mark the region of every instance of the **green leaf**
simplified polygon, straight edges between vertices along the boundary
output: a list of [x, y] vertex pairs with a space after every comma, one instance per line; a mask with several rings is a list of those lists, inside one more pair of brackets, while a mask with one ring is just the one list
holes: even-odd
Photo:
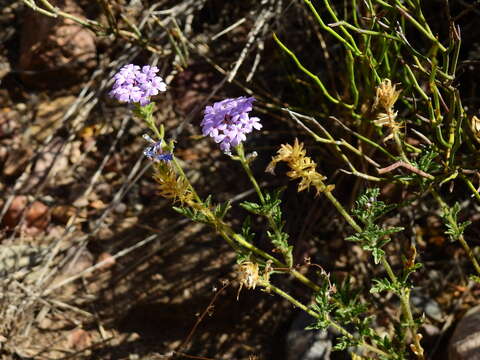
[[217, 205], [213, 211], [215, 216], [220, 219], [223, 219], [226, 214], [231, 208], [231, 201], [230, 201], [225, 202], [225, 203]]
[[480, 283], [480, 276], [475, 275], [471, 275], [470, 274], [469, 279], [477, 283]]
[[242, 225], [241, 234], [246, 241], [251, 243], [253, 240], [255, 235], [256, 234], [251, 231], [251, 217], [249, 216], [247, 216]]
[[260, 215], [262, 214], [262, 207], [260, 204], [252, 202], [248, 202], [247, 201], [240, 203], [240, 206], [246, 210], [250, 212], [255, 214]]
[[383, 279], [374, 279], [372, 280], [374, 284], [370, 289], [370, 293], [379, 293], [385, 291], [389, 291], [396, 292], [396, 290], [395, 286], [391, 283], [389, 279], [385, 278], [381, 278]]
[[172, 209], [182, 215], [186, 217], [191, 219], [193, 221], [203, 223], [209, 223], [208, 219], [204, 214], [197, 210], [186, 207], [180, 206], [181, 207], [173, 206], [172, 205]]
[[145, 120], [149, 120], [147, 119], [152, 116], [154, 109], [155, 103], [152, 102], [144, 106], [136, 105], [133, 110], [133, 113], [140, 118]]
[[396, 205], [387, 205], [383, 202], [378, 200], [380, 192], [379, 188], [367, 188], [363, 194], [359, 196], [352, 211], [352, 212], [359, 220], [365, 224], [370, 224], [380, 217], [384, 215], [392, 210], [398, 206]]
[[357, 345], [356, 341], [353, 341], [355, 340], [351, 338], [346, 336], [342, 336], [336, 341], [338, 341], [332, 349], [334, 351], [341, 351], [347, 349], [348, 347]]
[[457, 201], [451, 208], [443, 209], [442, 217], [447, 228], [445, 233], [449, 236], [451, 241], [457, 241], [463, 234], [465, 230], [471, 223], [470, 221], [467, 221], [459, 223], [458, 220], [458, 215], [460, 211], [460, 205]]

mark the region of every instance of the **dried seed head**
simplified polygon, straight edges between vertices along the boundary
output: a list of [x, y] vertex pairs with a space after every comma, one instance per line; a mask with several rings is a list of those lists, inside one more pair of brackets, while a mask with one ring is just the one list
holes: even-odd
[[248, 289], [255, 289], [260, 277], [259, 276], [259, 267], [257, 263], [245, 262], [239, 265], [239, 280], [241, 284], [241, 287], [244, 286]]
[[479, 142], [480, 140], [480, 120], [477, 116], [473, 116], [470, 121], [470, 123], [471, 129], [475, 137]]
[[168, 163], [159, 162], [154, 165], [155, 170], [154, 174], [154, 178], [159, 185], [159, 194], [164, 197], [168, 199], [172, 199], [174, 201], [178, 201], [183, 204], [187, 204], [192, 205], [193, 201], [193, 195], [186, 180], [178, 176], [172, 166]]
[[378, 113], [374, 121], [373, 122], [375, 125], [380, 127], [384, 126], [391, 127], [391, 128], [395, 127], [395, 121], [394, 121], [396, 118], [398, 113], [393, 111], [392, 111], [388, 113], [386, 113], [382, 112]]
[[294, 145], [286, 144], [281, 145], [281, 147], [277, 152], [277, 154], [266, 168], [266, 172], [274, 174], [274, 170], [278, 162], [286, 162], [291, 171], [287, 172], [287, 176], [293, 179], [300, 179], [300, 182], [298, 186], [298, 191], [300, 192], [312, 186], [316, 188], [318, 194], [325, 191], [329, 191], [333, 190], [333, 185], [325, 186], [323, 182], [327, 178], [316, 171], [316, 164], [310, 157], [306, 156], [306, 151], [303, 146], [303, 143], [299, 143], [296, 138]]
[[399, 96], [401, 90], [396, 90], [396, 84], [392, 85], [391, 80], [385, 78], [377, 88], [375, 100], [373, 105], [373, 109], [377, 109], [379, 107], [384, 110], [388, 113], [393, 111], [393, 107]]

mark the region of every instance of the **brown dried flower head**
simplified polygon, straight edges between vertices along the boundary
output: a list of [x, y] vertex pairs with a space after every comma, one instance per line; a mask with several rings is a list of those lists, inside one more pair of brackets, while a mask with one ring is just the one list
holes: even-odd
[[187, 181], [180, 177], [178, 177], [175, 171], [172, 166], [168, 163], [159, 163], [161, 162], [155, 164], [155, 169], [154, 178], [159, 185], [159, 194], [164, 197], [170, 199], [177, 202], [177, 200], [183, 204], [193, 204], [193, 195], [188, 185]]
[[477, 116], [473, 116], [470, 121], [470, 123], [471, 129], [475, 137], [479, 142], [480, 140], [480, 120]]
[[283, 144], [267, 167], [266, 171], [274, 174], [274, 170], [278, 162], [286, 162], [291, 170], [287, 172], [287, 176], [293, 179], [301, 179], [297, 189], [300, 192], [313, 186], [317, 189], [317, 194], [326, 191], [331, 191], [334, 187], [333, 185], [325, 186], [323, 182], [327, 178], [316, 171], [316, 164], [310, 157], [306, 156], [306, 151], [303, 146], [303, 143], [299, 143], [297, 138], [293, 145], [287, 144]]
[[393, 111], [393, 107], [395, 103], [398, 99], [401, 90], [396, 90], [396, 85], [391, 83], [391, 80], [385, 78], [377, 88], [375, 100], [373, 105], [373, 109], [380, 108], [384, 110], [388, 113]]
[[241, 290], [244, 285], [248, 289], [255, 289], [260, 279], [259, 271], [259, 267], [257, 263], [246, 261], [248, 262], [244, 262], [238, 266], [238, 278], [240, 282], [240, 285], [237, 296], [237, 301]]
[[393, 138], [395, 133], [398, 133], [403, 126], [404, 123], [396, 121], [398, 112], [394, 110], [394, 105], [398, 98], [401, 90], [396, 90], [396, 84], [393, 85], [389, 79], [384, 79], [377, 89], [375, 100], [373, 106], [374, 110], [378, 108], [382, 109], [378, 113], [373, 123], [377, 126], [381, 127], [385, 126], [391, 129], [391, 133], [383, 140], [385, 142]]

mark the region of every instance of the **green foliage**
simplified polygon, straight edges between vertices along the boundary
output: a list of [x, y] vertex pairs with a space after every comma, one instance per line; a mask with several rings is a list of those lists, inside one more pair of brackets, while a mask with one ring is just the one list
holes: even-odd
[[[309, 329], [325, 329], [332, 325], [342, 334], [334, 348], [338, 351], [361, 345], [380, 359], [400, 360], [411, 357], [411, 348], [423, 349], [417, 335], [421, 320], [413, 317], [410, 304], [411, 275], [423, 265], [416, 262], [416, 247], [412, 240], [409, 257], [399, 254], [403, 261], [403, 269], [392, 268], [386, 253], [392, 235], [405, 230], [402, 226], [386, 227], [381, 218], [397, 209], [404, 208], [433, 195], [442, 209], [447, 234], [452, 240], [461, 242], [480, 275], [480, 268], [462, 235], [470, 222], [458, 222], [459, 203], [449, 208], [435, 190], [446, 184], [454, 185], [461, 178], [480, 201], [479, 195], [464, 169], [477, 169], [466, 149], [474, 153], [479, 149], [480, 137], [471, 130], [465, 131], [467, 116], [454, 80], [460, 51], [460, 36], [455, 27], [450, 25], [448, 40], [439, 39], [427, 22], [418, 1], [396, 1], [392, 3], [381, 0], [367, 1], [360, 6], [358, 1], [345, 2], [343, 8], [334, 8], [337, 4], [330, 0], [324, 0], [321, 4], [308, 0], [303, 0], [316, 26], [315, 32], [321, 31], [324, 51], [335, 48], [332, 65], [339, 71], [337, 76], [329, 77], [307, 68], [303, 54], [298, 54], [288, 46], [294, 46], [287, 34], [273, 37], [288, 62], [297, 68], [296, 74], [284, 74], [294, 80], [295, 98], [304, 94], [307, 99], [296, 99], [306, 108], [310, 102], [316, 107], [305, 109], [305, 113], [320, 115], [326, 119], [335, 119], [340, 126], [328, 128], [326, 120], [321, 122], [312, 117], [288, 110], [288, 114], [317, 142], [323, 144], [321, 155], [330, 156], [332, 151], [342, 163], [337, 169], [368, 182], [367, 189], [358, 199], [350, 213], [333, 195], [334, 183], [320, 195], [327, 198], [356, 232], [345, 239], [354, 242], [372, 255], [377, 276], [364, 282], [372, 285], [368, 290], [349, 279], [337, 287], [331, 284], [329, 276], [323, 272], [321, 285], [315, 284], [295, 269], [292, 256], [293, 248], [285, 231], [282, 210], [281, 190], [270, 192], [261, 189], [250, 168], [242, 146], [236, 147], [237, 155], [230, 158], [240, 162], [256, 193], [258, 201], [243, 201], [240, 206], [249, 213], [238, 232], [231, 228], [222, 234], [228, 240], [234, 233], [240, 246], [234, 246], [239, 263], [251, 262], [254, 268], [268, 269], [267, 274], [286, 272], [314, 291], [316, 301], [310, 306], [304, 306], [290, 295], [264, 280], [262, 286], [278, 294], [316, 317]], [[387, 336], [381, 336], [374, 330], [374, 317], [377, 312], [368, 296], [380, 297], [386, 293], [394, 294], [400, 301], [398, 321], [392, 321], [389, 328], [394, 330]], [[208, 223], [218, 229], [218, 222], [227, 227], [224, 220], [231, 203], [212, 206], [210, 197], [203, 202], [204, 209], [178, 207], [174, 209], [195, 221]], [[251, 220], [260, 217], [269, 225], [262, 232], [284, 259], [284, 263], [255, 247]], [[379, 199], [381, 189], [371, 186], [372, 182], [383, 184], [389, 182], [398, 185], [402, 192], [409, 191], [411, 196], [399, 204], [387, 204]], [[151, 108], [136, 110], [149, 124], [153, 124]], [[406, 36], [417, 38], [413, 45]], [[256, 276], [243, 274], [253, 281]], [[298, 81], [298, 71], [305, 77]], [[272, 262], [276, 268], [269, 269]]]
[[442, 218], [444, 219], [447, 229], [446, 233], [452, 241], [457, 241], [463, 234], [465, 230], [471, 223], [470, 221], [458, 222], [458, 215], [461, 209], [458, 202], [451, 207], [444, 207], [443, 209]]
[[344, 335], [336, 339], [336, 341], [337, 341], [332, 350], [337, 351], [341, 351], [346, 349], [349, 347], [358, 345], [358, 343], [351, 338]]
[[441, 165], [434, 161], [439, 155], [438, 151], [431, 147], [425, 147], [422, 151], [417, 162], [413, 161], [412, 164], [421, 170], [427, 173], [433, 173], [437, 172], [441, 170]]
[[475, 282], [480, 284], [480, 276], [475, 275], [471, 275], [470, 274], [469, 279]]
[[214, 207], [213, 212], [214, 216], [218, 219], [223, 220], [223, 219], [227, 213], [231, 208], [231, 201], [228, 201], [222, 204], [219, 204]]
[[246, 210], [254, 214], [265, 216], [271, 216], [279, 222], [279, 216], [281, 222], [281, 208], [280, 210], [281, 199], [280, 198], [282, 190], [280, 190], [273, 193], [265, 193], [265, 200], [262, 204], [254, 202], [248, 202], [246, 201], [241, 203], [240, 206]]
[[378, 200], [378, 197], [380, 193], [380, 188], [367, 188], [363, 194], [359, 196], [352, 211], [353, 214], [364, 224], [370, 224], [396, 207], [396, 205], [387, 205], [383, 202]]
[[264, 192], [264, 201], [260, 203], [252, 202], [242, 202], [239, 206], [252, 213], [258, 215], [265, 216], [269, 221], [270, 230], [267, 231], [267, 235], [276, 249], [282, 253], [289, 267], [292, 266], [293, 260], [292, 255], [293, 247], [288, 242], [289, 235], [283, 231], [283, 225], [281, 206], [281, 201], [280, 197], [283, 191], [283, 187], [273, 192]]
[[178, 213], [192, 220], [192, 221], [206, 224], [210, 223], [210, 219], [201, 211], [197, 209], [185, 206], [172, 206], [172, 209]]
[[153, 113], [155, 106], [155, 104], [156, 103], [152, 102], [144, 106], [141, 106], [137, 104], [132, 110], [134, 114], [138, 117], [147, 121], [150, 119]]
[[252, 221], [250, 216], [247, 216], [242, 225], [241, 232], [241, 234], [246, 241], [252, 243], [254, 239], [255, 235], [256, 234], [251, 231], [251, 223]]
[[342, 323], [348, 324], [349, 323], [359, 323], [359, 316], [367, 312], [367, 305], [360, 303], [360, 291], [351, 289], [351, 284], [350, 279], [346, 279], [341, 285], [336, 288], [336, 292], [332, 293], [332, 298], [337, 305], [335, 309], [335, 318], [340, 319]]
[[334, 312], [335, 306], [331, 301], [330, 290], [328, 282], [324, 281], [322, 285], [320, 286], [320, 290], [316, 293], [315, 298], [315, 302], [311, 305], [311, 309], [315, 311], [318, 315], [314, 323], [307, 327], [306, 329], [314, 329], [323, 330], [327, 328], [332, 324], [329, 317], [329, 313]]
[[[279, 74], [291, 78], [296, 92], [284, 91], [280, 94], [255, 93], [267, 112], [288, 104], [300, 112], [286, 111], [318, 145], [318, 158], [329, 157], [325, 171], [341, 171], [367, 184], [367, 190], [359, 197], [350, 213], [334, 195], [335, 175], [329, 178], [330, 186], [322, 185], [327, 176], [319, 175], [318, 195], [327, 200], [356, 232], [345, 239], [356, 243], [364, 250], [372, 254], [374, 278], [346, 281], [337, 287], [331, 284], [329, 275], [322, 273], [321, 286], [309, 279], [295, 266], [282, 212], [282, 189], [270, 193], [260, 187], [249, 166], [256, 156], [246, 157], [242, 145], [237, 146], [238, 156], [230, 156], [234, 160], [239, 161], [259, 200], [243, 202], [239, 205], [249, 213], [239, 230], [235, 228], [239, 219], [226, 219], [231, 207], [231, 201], [213, 205], [212, 196], [200, 200], [175, 156], [172, 161], [154, 165], [171, 173], [169, 186], [179, 185], [189, 196], [182, 206], [173, 206], [174, 210], [193, 221], [207, 224], [236, 250], [238, 263], [250, 262], [254, 272], [241, 274], [252, 289], [257, 285], [275, 293], [316, 318], [310, 329], [336, 328], [341, 335], [334, 349], [343, 350], [360, 345], [380, 359], [404, 359], [412, 357], [410, 345], [422, 350], [417, 335], [422, 318], [413, 318], [410, 303], [411, 275], [423, 265], [416, 262], [415, 243], [405, 244], [405, 236], [398, 247], [387, 247], [392, 235], [405, 229], [400, 226], [385, 228], [381, 218], [396, 209], [434, 198], [440, 207], [449, 239], [460, 243], [478, 273], [469, 278], [480, 283], [480, 267], [463, 234], [471, 221], [459, 222], [460, 203], [455, 198], [455, 205], [449, 207], [437, 192], [445, 185], [452, 189], [462, 180], [474, 197], [480, 201], [477, 185], [478, 153], [480, 149], [480, 119], [474, 116], [474, 101], [461, 99], [458, 69], [462, 36], [455, 23], [473, 9], [466, 9], [462, 16], [449, 14], [457, 5], [450, 7], [446, 0], [447, 21], [429, 25], [423, 12], [429, 4], [414, 0], [319, 1], [305, 0], [287, 4], [292, 8], [300, 3], [303, 7], [299, 13], [308, 13], [306, 24], [313, 27], [300, 34], [284, 26], [285, 33], [272, 36], [287, 63], [295, 67], [294, 74]], [[134, 22], [117, 26], [117, 19], [127, 19], [120, 14], [105, 12], [109, 27], [58, 11], [46, 1], [41, 1], [46, 8], [33, 6], [34, 2], [23, 0], [25, 4], [52, 17], [67, 17], [90, 30], [127, 38], [148, 50], [175, 55], [173, 75], [189, 65], [190, 52], [209, 48], [190, 43], [175, 20], [175, 28], [164, 28], [171, 45], [170, 50], [150, 41]], [[230, 82], [252, 49], [258, 50], [251, 73], [259, 67], [264, 40], [256, 46], [262, 34], [268, 33], [261, 24], [275, 23], [267, 19], [274, 15], [270, 1], [262, 1], [262, 6], [270, 9], [256, 20], [248, 35], [248, 42], [229, 77]], [[387, 292], [400, 300], [398, 314], [386, 327], [391, 330], [388, 336], [379, 336], [374, 329], [374, 316], [379, 312], [371, 296], [382, 297]], [[269, 274], [283, 274], [305, 286], [304, 300], [315, 294], [315, 302], [310, 306], [306, 306], [269, 282]], [[157, 127], [154, 118], [155, 102], [136, 107], [132, 111], [173, 154], [174, 141], [166, 142], [164, 125]], [[400, 204], [386, 204], [378, 199], [381, 191], [371, 183], [399, 186], [408, 199]], [[268, 237], [275, 251], [271, 254], [255, 246], [255, 234], [252, 230], [252, 219], [266, 222], [259, 235]], [[404, 268], [391, 267], [386, 252], [401, 248], [409, 245], [412, 252], [408, 258], [400, 254]], [[318, 164], [305, 156], [298, 156], [298, 167], [289, 173], [297, 176], [299, 169], [314, 169]], [[159, 11], [154, 23], [149, 15], [145, 19], [146, 28], [165, 23], [160, 16], [168, 11]], [[313, 39], [322, 39], [318, 49], [303, 39], [313, 33]], [[273, 63], [264, 73], [279, 75]], [[296, 149], [296, 155], [309, 151], [308, 146]], [[311, 49], [322, 54], [310, 59]], [[216, 70], [228, 69], [212, 61]], [[282, 2], [278, 2], [278, 14], [283, 14]], [[222, 42], [227, 31], [217, 33]], [[295, 29], [302, 19], [295, 18]], [[234, 25], [245, 27], [250, 21]], [[284, 256], [282, 262], [278, 258], [278, 251]], [[261, 89], [256, 84], [248, 89]], [[329, 121], [336, 121], [336, 126], [330, 126]], [[464, 69], [470, 63], [462, 62]], [[320, 114], [322, 121], [314, 119]], [[411, 210], [413, 222], [416, 214]]]
[[399, 294], [401, 289], [400, 288], [397, 284], [393, 284], [389, 279], [385, 278], [380, 278], [382, 279], [374, 279], [371, 281], [375, 284], [371, 287], [370, 292], [373, 293], [380, 293], [384, 291], [390, 291], [394, 293]]
[[352, 241], [357, 243], [365, 250], [371, 252], [374, 259], [375, 264], [378, 264], [385, 253], [382, 249], [390, 240], [390, 235], [394, 233], [402, 231], [403, 227], [394, 227], [386, 229], [374, 223], [381, 216], [395, 208], [395, 205], [387, 205], [383, 202], [378, 200], [378, 196], [380, 192], [378, 188], [371, 189], [367, 189], [358, 199], [352, 212], [365, 226], [363, 230], [346, 238], [347, 241]]

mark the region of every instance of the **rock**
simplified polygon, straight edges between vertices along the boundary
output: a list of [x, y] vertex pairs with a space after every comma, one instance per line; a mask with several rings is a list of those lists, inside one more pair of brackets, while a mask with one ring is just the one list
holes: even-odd
[[12, 201], [3, 219], [3, 225], [9, 229], [13, 229], [17, 225], [20, 220], [22, 214], [28, 202], [27, 196], [20, 195], [15, 197]]
[[124, 203], [120, 203], [114, 207], [114, 212], [118, 214], [122, 214], [126, 212], [127, 210], [127, 205]]
[[39, 201], [36, 201], [31, 204], [29, 208], [26, 212], [26, 221], [29, 226], [37, 227], [43, 229], [48, 225], [49, 221], [48, 210], [50, 209], [46, 205]]
[[480, 360], [480, 306], [476, 306], [468, 311], [460, 321], [458, 324], [450, 341], [449, 348], [449, 360]]
[[414, 310], [418, 313], [424, 313], [430, 318], [438, 322], [442, 322], [444, 318], [444, 314], [438, 303], [433, 299], [430, 298], [424, 294], [422, 294], [418, 288], [412, 290], [410, 301], [413, 306]]
[[[30, 85], [42, 88], [57, 88], [76, 83], [89, 73], [97, 65], [96, 54], [96, 46], [94, 40], [94, 34], [73, 21], [62, 17], [52, 18], [41, 14], [26, 7], [26, 11], [23, 20], [23, 27], [21, 33], [19, 68], [24, 71], [20, 74], [23, 81]], [[51, 4], [74, 16], [85, 19], [83, 11], [73, 0], [50, 0]]]
[[68, 336], [67, 343], [67, 348], [72, 350], [76, 350], [79, 351], [91, 346], [92, 342], [92, 340], [90, 334], [84, 330], [80, 328], [76, 328], [78, 329], [72, 330]]
[[333, 335], [327, 331], [311, 330], [305, 330], [305, 328], [314, 323], [314, 318], [302, 312], [295, 318], [287, 335], [286, 346], [286, 360], [329, 360], [332, 349], [332, 341]]
[[75, 207], [74, 207], [70, 205], [56, 205], [52, 210], [52, 216], [53, 220], [61, 224], [66, 225], [71, 217], [75, 215], [76, 211]]

